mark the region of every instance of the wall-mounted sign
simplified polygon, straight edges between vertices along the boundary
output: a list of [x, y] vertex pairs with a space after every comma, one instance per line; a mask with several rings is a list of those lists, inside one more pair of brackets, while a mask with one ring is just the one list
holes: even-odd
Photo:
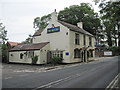
[[52, 33], [61, 31], [60, 30], [60, 26], [56, 27], [49, 28], [47, 29], [47, 33]]
[[66, 55], [69, 55], [69, 52], [66, 52]]
[[107, 56], [112, 56], [112, 51], [104, 51], [104, 55]]

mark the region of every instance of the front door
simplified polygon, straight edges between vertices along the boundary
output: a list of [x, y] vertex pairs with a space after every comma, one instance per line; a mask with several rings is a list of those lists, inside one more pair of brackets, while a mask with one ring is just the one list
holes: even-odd
[[84, 49], [84, 62], [86, 62], [86, 54]]
[[82, 56], [81, 61], [84, 62], [84, 52], [82, 50]]
[[51, 51], [48, 51], [47, 54], [47, 63], [50, 63], [50, 58], [51, 60], [52, 55]]

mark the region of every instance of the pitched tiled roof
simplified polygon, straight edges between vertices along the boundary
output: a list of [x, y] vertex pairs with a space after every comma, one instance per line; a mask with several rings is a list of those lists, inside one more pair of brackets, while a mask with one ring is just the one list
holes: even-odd
[[92, 36], [93, 36], [93, 35], [83, 29], [80, 28], [76, 26], [62, 21], [58, 20], [58, 22], [67, 27], [72, 31], [78, 32]]
[[8, 43], [12, 46], [16, 46], [17, 45], [22, 44], [24, 43], [12, 42], [6, 42]]
[[39, 36], [42, 32], [44, 29], [40, 29], [36, 31], [33, 36]]
[[49, 43], [50, 42], [43, 42], [45, 43], [41, 43], [31, 44], [24, 44], [18, 45], [9, 51], [21, 51], [34, 50], [39, 50], [40, 49]]

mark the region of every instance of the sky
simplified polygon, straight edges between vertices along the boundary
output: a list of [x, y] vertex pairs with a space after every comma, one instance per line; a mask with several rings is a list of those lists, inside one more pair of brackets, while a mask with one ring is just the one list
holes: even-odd
[[59, 11], [64, 9], [65, 7], [69, 7], [71, 5], [80, 5], [80, 3], [88, 3], [92, 4], [92, 5], [94, 8], [95, 12], [98, 12], [98, 8], [93, 1], [94, 0], [0, 0], [0, 20], [4, 25], [5, 26], [7, 31], [8, 31], [7, 35], [8, 41], [18, 42], [22, 42], [23, 41], [27, 38], [29, 34], [34, 34], [35, 30], [33, 27], [33, 22], [35, 17], [40, 17], [44, 15], [50, 14], [51, 13], [52, 13], [55, 8], [58, 13]]

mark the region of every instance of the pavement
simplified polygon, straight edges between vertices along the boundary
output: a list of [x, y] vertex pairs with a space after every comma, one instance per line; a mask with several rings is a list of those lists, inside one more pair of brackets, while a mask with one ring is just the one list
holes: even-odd
[[[45, 72], [50, 70], [54, 70], [62, 68], [70, 67], [84, 64], [88, 64], [85, 62], [84, 63], [82, 62], [80, 63], [74, 63], [70, 64], [58, 65], [55, 66], [51, 65], [36, 65], [22, 64], [16, 63], [18, 64], [12, 63], [8, 63], [10, 64], [4, 63], [2, 63], [2, 71], [9, 70], [11, 72]], [[97, 62], [95, 61], [100, 61], [111, 58], [109, 57], [96, 57], [95, 59], [90, 62], [87, 63]]]
[[[3, 76], [2, 78], [3, 84], [3, 88], [32, 88], [36, 89], [46, 87], [61, 88], [59, 87], [66, 88], [71, 88], [76, 87], [81, 88], [86, 87], [91, 88], [98, 88], [102, 87], [103, 88], [107, 87], [112, 80], [116, 77], [118, 73], [118, 69], [117, 65], [118, 61], [118, 57], [103, 57], [99, 58], [98, 56], [94, 61], [87, 63], [81, 63], [71, 64], [56, 66], [35, 65], [31, 65], [15, 64], [3, 64], [2, 69]], [[91, 85], [91, 81], [94, 81], [95, 83]], [[103, 76], [105, 77], [100, 77]], [[79, 85], [78, 83], [79, 81]], [[76, 82], [76, 86], [75, 84]], [[92, 77], [93, 76], [95, 77]]]

